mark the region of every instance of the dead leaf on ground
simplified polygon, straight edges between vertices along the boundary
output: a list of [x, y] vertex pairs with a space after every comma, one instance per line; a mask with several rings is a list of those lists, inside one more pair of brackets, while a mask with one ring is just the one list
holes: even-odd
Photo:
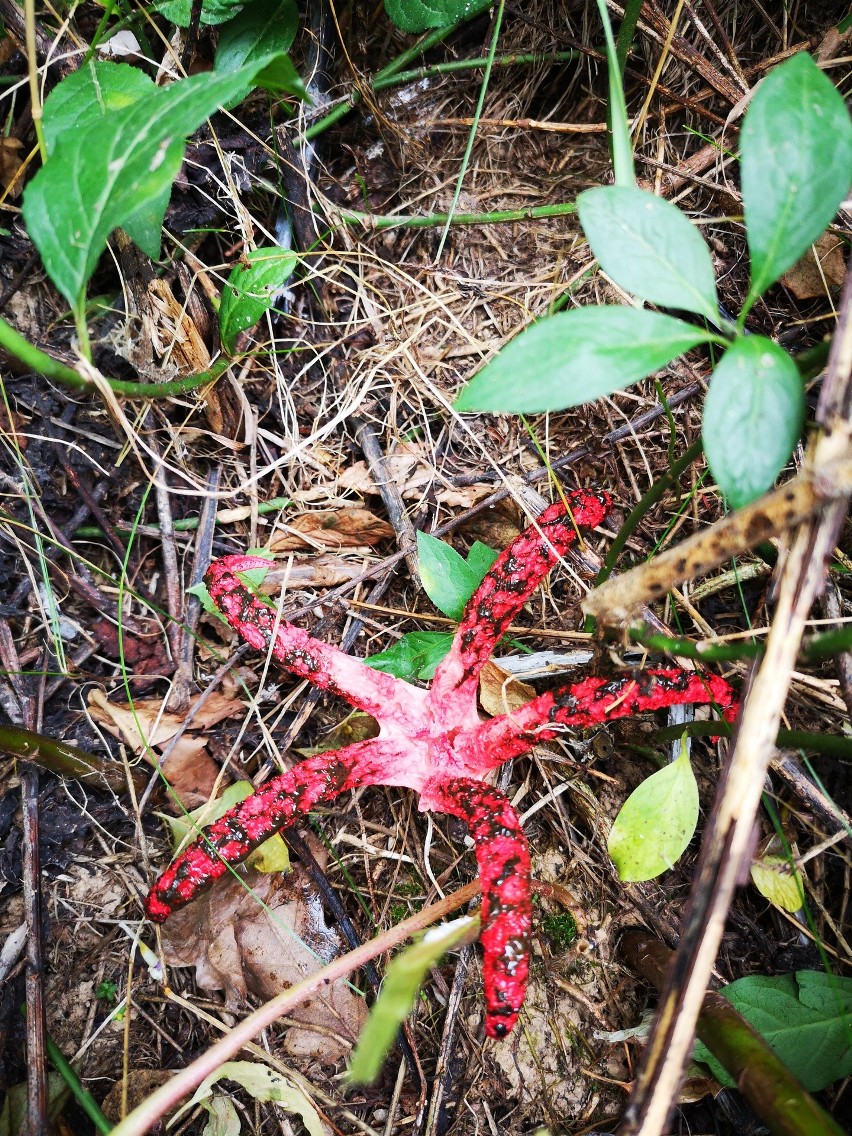
[[[127, 1110], [131, 1110], [152, 1094], [155, 1090], [173, 1078], [174, 1072], [170, 1070], [156, 1069], [138, 1069], [129, 1071], [126, 1078], [127, 1088]], [[122, 1118], [122, 1090], [125, 1078], [114, 1083], [101, 1104], [101, 1108], [107, 1119], [117, 1125]]]
[[371, 547], [383, 540], [394, 538], [394, 528], [367, 509], [353, 507], [307, 513], [295, 520], [284, 529], [279, 529], [272, 537], [269, 546], [273, 552], [302, 551], [307, 547], [322, 551], [338, 551], [345, 548]]
[[781, 281], [793, 294], [799, 300], [815, 298], [826, 295], [826, 289], [835, 290], [840, 288], [845, 277], [845, 248], [843, 240], [837, 235], [826, 231], [799, 261], [782, 276]]
[[493, 660], [489, 660], [482, 669], [480, 676], [479, 695], [481, 704], [486, 713], [493, 717], [499, 715], [515, 712], [535, 697], [537, 692], [533, 687], [515, 678], [503, 669]]
[[[427, 494], [435, 500], [448, 506], [468, 508], [493, 492], [493, 486], [481, 484], [458, 488], [445, 484], [435, 470], [429, 450], [421, 443], [403, 443], [398, 445], [393, 452], [384, 459], [389, 475], [399, 488], [404, 498], [420, 498]], [[366, 462], [361, 461], [349, 466], [339, 477], [337, 486], [365, 495], [378, 494], [379, 490], [373, 479]]]
[[24, 147], [22, 142], [14, 137], [2, 137], [0, 141], [0, 186], [8, 199], [13, 200], [19, 196], [24, 186]]
[[[297, 864], [289, 874], [262, 875], [250, 869], [242, 871], [240, 881], [231, 876], [219, 880], [213, 889], [171, 917], [162, 930], [165, 961], [171, 966], [193, 966], [199, 988], [209, 991], [224, 990], [229, 1009], [241, 1008], [248, 993], [267, 1000], [322, 968], [340, 954], [344, 946], [336, 930], [327, 926], [320, 898], [306, 872]], [[291, 1028], [283, 1040], [287, 1053], [333, 1065], [348, 1054], [366, 1018], [365, 1001], [341, 980], [296, 1009], [290, 1016], [305, 1025]]]
[[[215, 692], [204, 703], [192, 720], [192, 727], [178, 742], [162, 769], [183, 806], [191, 809], [208, 801], [221, 770], [207, 752], [208, 737], [194, 732], [208, 730], [225, 719], [242, 715], [246, 711], [243, 702], [231, 695]], [[171, 741], [195, 706], [197, 699], [190, 703], [185, 714], [163, 713], [163, 700], [138, 700], [131, 705], [110, 702], [101, 690], [90, 691], [88, 700], [90, 711], [95, 721], [151, 764]]]

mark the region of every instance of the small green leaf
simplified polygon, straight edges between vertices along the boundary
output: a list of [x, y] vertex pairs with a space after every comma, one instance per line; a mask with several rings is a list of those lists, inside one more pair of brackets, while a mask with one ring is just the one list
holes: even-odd
[[245, 64], [276, 53], [286, 53], [292, 45], [298, 29], [298, 10], [295, 0], [254, 0], [222, 28], [219, 34], [214, 66], [217, 72], [233, 72]]
[[641, 783], [628, 797], [615, 820], [608, 841], [608, 851], [623, 882], [649, 881], [672, 867], [686, 849], [695, 831], [699, 813], [698, 789], [684, 738], [679, 757]]
[[785, 857], [766, 855], [753, 861], [750, 870], [752, 881], [759, 892], [773, 905], [791, 913], [799, 911], [802, 907], [804, 891], [801, 876]]
[[[204, 25], [212, 26], [224, 23], [234, 18], [241, 10], [243, 6], [243, 0], [202, 0], [200, 23]], [[155, 6], [156, 10], [166, 19], [180, 27], [188, 27], [191, 19], [192, 5], [192, 0], [164, 0]]]
[[477, 540], [471, 547], [468, 553], [467, 562], [468, 567], [472, 569], [477, 578], [477, 586], [481, 581], [499, 557], [500, 553]]
[[[278, 1103], [287, 1111], [299, 1116], [309, 1136], [324, 1136], [325, 1130], [318, 1113], [302, 1090], [280, 1073], [259, 1062], [231, 1061], [223, 1064], [202, 1081], [192, 1098], [174, 1114], [175, 1119], [201, 1104], [210, 1112], [210, 1102], [221, 1094], [214, 1094], [214, 1085], [221, 1080], [234, 1081], [240, 1085], [257, 1101]], [[228, 1125], [228, 1116], [214, 1110], [210, 1121]], [[227, 1127], [221, 1131], [231, 1131]]]
[[659, 306], [695, 312], [718, 325], [719, 315], [713, 266], [708, 248], [699, 231], [675, 205], [653, 194], [634, 187], [607, 186], [587, 190], [577, 198], [578, 213], [591, 248], [604, 271], [625, 290]]
[[[852, 1018], [852, 979], [816, 971], [800, 971], [795, 973], [771, 977], [756, 975], [737, 980], [719, 991], [762, 1035], [779, 1057], [810, 1093], [820, 1091], [836, 1081], [852, 1075], [852, 1046], [850, 1042], [850, 1022]], [[714, 1076], [723, 1085], [733, 1086], [734, 1082], [701, 1042], [695, 1048], [694, 1059], [709, 1065]]]
[[733, 508], [739, 508], [772, 487], [778, 474], [788, 460], [800, 435], [804, 413], [804, 393], [802, 381], [794, 362], [781, 348], [765, 337], [749, 336], [737, 340], [727, 351], [713, 374], [704, 406], [702, 430], [705, 451], [713, 476]]
[[777, 66], [760, 84], [747, 110], [741, 132], [741, 183], [747, 236], [751, 260], [751, 282], [743, 313], [748, 311], [760, 295], [803, 255], [832, 219], [852, 183], [852, 123], [842, 96], [804, 51]]
[[385, 0], [386, 12], [393, 23], [403, 32], [418, 33], [428, 29], [448, 26], [456, 23], [466, 17], [471, 19], [489, 7], [493, 0]]
[[702, 343], [719, 340], [716, 335], [669, 316], [630, 307], [599, 305], [560, 313], [536, 323], [517, 336], [473, 378], [455, 401], [456, 410], [534, 413], [578, 406], [626, 387], [669, 363], [672, 359]]
[[[289, 90], [302, 96], [304, 88], [286, 56], [257, 61], [229, 75], [201, 74], [155, 89], [119, 111], [91, 123], [86, 129], [60, 135], [53, 154], [25, 190], [23, 211], [30, 237], [37, 246], [48, 274], [76, 313], [81, 310], [85, 288], [112, 231], [167, 194], [182, 162], [186, 136], [220, 106], [241, 100], [277, 62], [285, 63], [293, 77]], [[159, 238], [155, 247], [144, 247], [148, 255], [159, 256]]]
[[227, 624], [227, 621], [217, 606], [212, 599], [206, 584], [202, 581], [186, 589], [187, 594], [194, 596], [200, 601], [202, 608], [206, 613], [218, 618], [222, 622]]
[[414, 679], [422, 681], [431, 681], [439, 664], [449, 651], [453, 640], [453, 634], [445, 632], [413, 632], [403, 635], [391, 648], [364, 659], [365, 663], [375, 669], [407, 681]]
[[398, 1028], [411, 1011], [419, 989], [429, 968], [435, 965], [445, 953], [474, 937], [479, 927], [479, 918], [464, 916], [449, 923], [433, 928], [425, 934], [419, 942], [398, 954], [389, 966], [378, 998], [362, 1031], [350, 1065], [348, 1079], [351, 1084], [370, 1084], [378, 1075], [387, 1053], [394, 1041]]
[[292, 275], [299, 260], [299, 254], [276, 247], [257, 248], [247, 255], [248, 265], [239, 264], [233, 269], [223, 290], [219, 313], [220, 333], [223, 348], [229, 353], [233, 351], [237, 335], [255, 325], [272, 305], [274, 295]]
[[476, 541], [466, 560], [448, 544], [428, 534], [417, 531], [418, 565], [424, 589], [437, 608], [452, 619], [460, 620], [467, 602], [499, 554]]

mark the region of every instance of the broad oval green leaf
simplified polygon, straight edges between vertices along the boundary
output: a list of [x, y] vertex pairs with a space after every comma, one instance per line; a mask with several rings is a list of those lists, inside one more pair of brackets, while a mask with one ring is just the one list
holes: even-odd
[[414, 945], [404, 950], [395, 957], [388, 968], [379, 996], [362, 1031], [351, 1061], [347, 1080], [353, 1084], [369, 1084], [378, 1076], [385, 1058], [394, 1041], [400, 1025], [412, 1010], [417, 994], [427, 972], [448, 951], [471, 939], [479, 928], [479, 918], [464, 916], [451, 922], [431, 929]]
[[[278, 1103], [286, 1110], [300, 1117], [309, 1136], [324, 1136], [325, 1129], [315, 1108], [302, 1089], [279, 1072], [260, 1062], [232, 1061], [220, 1065], [201, 1082], [192, 1098], [177, 1111], [176, 1116], [181, 1116], [199, 1105], [209, 1109], [211, 1100], [216, 1100], [214, 1087], [219, 1080], [233, 1081], [241, 1085], [255, 1100]], [[241, 1131], [238, 1117], [236, 1131]]]
[[286, 53], [292, 45], [298, 29], [298, 10], [295, 0], [254, 0], [222, 28], [219, 34], [214, 66], [217, 72], [232, 72], [244, 65], [275, 53]]
[[788, 460], [800, 435], [804, 414], [804, 392], [802, 380], [790, 356], [770, 340], [761, 336], [749, 336], [737, 340], [725, 354], [713, 374], [704, 406], [702, 428], [705, 453], [713, 476], [733, 508], [740, 508], [771, 488], [778, 474]]
[[219, 313], [220, 333], [223, 348], [229, 353], [233, 351], [237, 335], [255, 325], [272, 306], [275, 293], [289, 280], [299, 260], [299, 254], [276, 247], [266, 247], [253, 250], [247, 256], [248, 265], [238, 264], [232, 271], [223, 289]]
[[637, 787], [624, 803], [613, 825], [608, 842], [608, 851], [623, 882], [647, 881], [670, 869], [686, 849], [695, 831], [699, 814], [698, 790], [685, 741], [678, 759], [659, 770]]
[[418, 33], [428, 29], [448, 26], [467, 18], [472, 18], [491, 6], [492, 0], [385, 0], [385, 7], [388, 15], [394, 24], [404, 32]]
[[[50, 156], [61, 137], [83, 132], [148, 95], [156, 89], [153, 81], [137, 67], [107, 61], [91, 60], [56, 86], [45, 101], [43, 119], [46, 146]], [[172, 186], [167, 183], [160, 192], [122, 222], [122, 227], [136, 244], [154, 259], [159, 255], [161, 229]]]
[[748, 108], [741, 131], [741, 182], [747, 236], [751, 261], [751, 281], [744, 311], [748, 311], [759, 296], [802, 256], [830, 222], [852, 184], [852, 122], [841, 95], [804, 51], [781, 64], [763, 80]]
[[455, 408], [460, 411], [535, 412], [559, 410], [583, 404], [626, 387], [662, 367], [676, 357], [702, 343], [719, 340], [717, 335], [666, 315], [624, 306], [602, 306], [582, 308], [554, 315], [524, 330], [475, 376], [457, 398]]
[[417, 531], [418, 567], [424, 589], [435, 606], [446, 615], [455, 620], [460, 620], [466, 603], [481, 579], [460, 554], [447, 543], [422, 531]]
[[[852, 1015], [852, 978], [819, 971], [799, 971], [794, 974], [771, 976], [753, 975], [733, 982], [719, 991], [761, 1034], [785, 1064], [809, 1092], [820, 1091], [836, 1081], [852, 1075], [852, 1047], [849, 1043], [849, 1022]], [[734, 1082], [705, 1046], [699, 1042], [695, 1048], [694, 1059], [709, 1065], [720, 1084], [733, 1086]]]
[[[25, 190], [23, 212], [29, 233], [54, 284], [75, 310], [80, 309], [86, 285], [112, 231], [161, 198], [177, 175], [182, 159], [186, 137], [219, 106], [241, 100], [258, 83], [265, 83], [269, 68], [278, 68], [278, 81], [288, 76], [286, 89], [303, 97], [304, 87], [287, 57], [272, 56], [225, 75], [200, 74], [155, 90], [105, 119], [96, 120], [87, 129], [60, 136], [55, 151]], [[159, 249], [144, 248], [149, 255], [158, 256]]]
[[578, 214], [592, 251], [605, 272], [625, 290], [653, 304], [699, 313], [715, 325], [720, 321], [713, 266], [708, 247], [697, 229], [676, 206], [652, 193], [630, 186], [604, 186], [585, 191], [577, 199]]

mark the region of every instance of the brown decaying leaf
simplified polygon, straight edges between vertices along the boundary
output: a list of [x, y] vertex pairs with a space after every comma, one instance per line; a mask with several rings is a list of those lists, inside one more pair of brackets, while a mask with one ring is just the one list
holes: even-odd
[[845, 274], [845, 245], [840, 236], [827, 232], [821, 236], [800, 260], [782, 276], [781, 283], [787, 287], [797, 299], [802, 300], [826, 296], [827, 290], [834, 291], [841, 287]]
[[479, 699], [482, 707], [488, 715], [494, 717], [516, 711], [536, 696], [537, 692], [533, 687], [513, 677], [492, 660], [486, 663], [480, 674]]
[[2, 137], [0, 141], [0, 186], [8, 198], [14, 200], [19, 196], [23, 188], [24, 182], [23, 174], [24, 166], [23, 154], [24, 150], [23, 142], [14, 137]]
[[[220, 881], [216, 889], [180, 911], [165, 925], [162, 934], [166, 962], [173, 966], [194, 966], [197, 985], [207, 991], [224, 990], [229, 1008], [241, 1008], [248, 994], [267, 1000], [316, 971], [339, 955], [343, 945], [336, 931], [326, 924], [321, 902], [310, 879], [298, 864], [287, 874], [262, 875], [250, 869]], [[334, 1065], [347, 1055], [366, 1018], [366, 1003], [346, 982], [336, 982], [322, 995], [308, 1002], [292, 1015], [306, 1026], [288, 1030], [283, 1046], [290, 1055]], [[314, 845], [315, 855], [322, 851]]]
[[285, 530], [277, 531], [272, 537], [269, 547], [273, 552], [300, 551], [311, 548], [321, 551], [338, 551], [345, 548], [369, 547], [394, 536], [393, 528], [367, 509], [355, 507], [306, 513], [289, 524]]
[[[192, 731], [188, 731], [175, 746], [162, 770], [182, 805], [190, 810], [208, 801], [221, 770], [207, 752], [207, 738], [193, 731], [207, 730], [223, 720], [245, 713], [244, 703], [230, 695], [214, 692], [205, 702], [192, 721]], [[187, 716], [162, 712], [162, 700], [139, 700], [132, 705], [111, 703], [100, 690], [93, 690], [89, 695], [89, 707], [94, 720], [150, 763], [154, 764], [154, 750], [161, 751], [174, 737]], [[186, 712], [192, 712], [195, 699]]]
[[[457, 489], [447, 485], [437, 476], [426, 447], [420, 443], [402, 443], [398, 445], [392, 453], [384, 459], [389, 475], [398, 486], [404, 498], [420, 498], [427, 494], [436, 501], [451, 507], [467, 508], [493, 493], [493, 487], [484, 483]], [[338, 478], [338, 488], [351, 490], [364, 495], [378, 494], [379, 490], [372, 478], [367, 463], [362, 461], [349, 466]]]

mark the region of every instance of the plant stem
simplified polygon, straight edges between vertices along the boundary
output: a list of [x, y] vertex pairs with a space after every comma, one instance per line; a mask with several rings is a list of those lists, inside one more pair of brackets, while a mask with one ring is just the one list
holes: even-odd
[[482, 213], [457, 214], [441, 213], [418, 216], [372, 214], [348, 209], [339, 210], [337, 215], [342, 222], [348, 225], [362, 225], [366, 228], [383, 230], [396, 227], [413, 228], [425, 228], [442, 226], [448, 223], [469, 225], [511, 222], [570, 215], [577, 211], [574, 202]]
[[[806, 731], [778, 729], [776, 743], [779, 748], [794, 748], [846, 759], [852, 758], [852, 738]], [[718, 736], [730, 736], [730, 727], [723, 720], [714, 721], [698, 721], [662, 728], [655, 733], [655, 740], [662, 744], [678, 740], [685, 733], [691, 737]]]
[[[291, 498], [278, 497], [257, 504], [257, 515], [265, 515], [285, 508], [290, 502]], [[96, 526], [82, 526], [73, 533], [74, 538], [95, 540], [104, 537], [103, 531]], [[173, 521], [173, 527], [175, 531], [184, 532], [194, 531], [198, 528], [200, 517], [190, 517]], [[230, 515], [234, 513], [234, 509], [223, 509], [216, 512], [215, 523], [227, 522], [233, 519]], [[114, 531], [121, 537], [132, 536], [146, 531], [141, 525], [134, 529], [118, 528]]]
[[494, 22], [492, 37], [479, 95], [473, 119], [447, 219], [434, 257], [436, 264], [440, 260], [458, 202], [472, 153], [479, 121], [481, 117], [488, 88], [505, 8], [505, 0], [499, 0]]
[[697, 642], [687, 638], [666, 636], [642, 626], [629, 629], [629, 636], [635, 642], [653, 651], [704, 662], [718, 662], [739, 661], [754, 658], [762, 653], [763, 647], [761, 643], [747, 642], [733, 644]]
[[[377, 76], [372, 83], [372, 91], [378, 91], [403, 85], [446, 74], [452, 74], [488, 66], [487, 56], [479, 58], [454, 60], [410, 70], [392, 73], [381, 78]], [[578, 59], [578, 51], [566, 51], [549, 54], [533, 53], [514, 53], [495, 58], [493, 62], [494, 67], [536, 64], [562, 63]]]
[[[466, 20], [462, 19], [453, 24], [436, 29], [426, 35], [378, 72], [374, 78], [373, 85], [380, 83], [402, 70], [413, 59], [424, 54], [455, 31]], [[361, 91], [356, 89], [351, 92], [347, 100], [334, 107], [330, 112], [307, 129], [295, 143], [299, 146], [323, 133], [347, 115], [362, 99]]]
[[[91, 391], [95, 389], [94, 384], [78, 372], [55, 359], [30, 343], [4, 320], [0, 317], [0, 348], [5, 350], [34, 372], [78, 390]], [[215, 381], [230, 366], [231, 360], [223, 357], [214, 363], [208, 371], [180, 379], [162, 383], [144, 383], [120, 380], [105, 377], [105, 381], [114, 393], [130, 397], [159, 398], [171, 397], [190, 392]]]
[[48, 1057], [68, 1087], [82, 1109], [93, 1123], [98, 1132], [105, 1136], [112, 1131], [113, 1127], [90, 1092], [84, 1088], [74, 1068], [65, 1058], [49, 1034], [46, 1037], [46, 1046]]
[[43, 133], [42, 108], [39, 85], [38, 60], [36, 37], [35, 0], [25, 0], [24, 6], [28, 80], [31, 100], [31, 115], [36, 136], [40, 157], [43, 164], [47, 159], [47, 151]]
[[[11, 725], [0, 725], [0, 751], [31, 762], [60, 776], [72, 777], [96, 787], [107, 785], [116, 792], [125, 792], [127, 788], [127, 776], [123, 765], [102, 759], [63, 741]], [[139, 792], [144, 790], [147, 779], [140, 774], [134, 781]]]

